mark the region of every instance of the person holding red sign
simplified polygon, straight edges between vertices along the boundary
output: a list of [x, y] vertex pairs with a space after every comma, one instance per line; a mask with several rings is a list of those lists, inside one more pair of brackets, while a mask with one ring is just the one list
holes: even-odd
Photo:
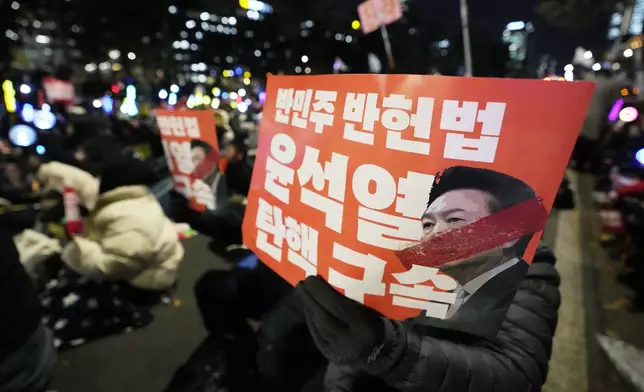
[[[214, 208], [198, 213], [191, 213], [190, 221], [194, 228], [225, 246], [241, 244], [242, 240], [241, 228], [245, 210], [245, 200], [249, 191], [252, 172], [252, 168], [247, 161], [247, 150], [243, 140], [235, 139], [224, 147], [221, 160], [217, 159], [213, 160], [213, 156], [218, 157], [215, 150], [208, 144], [200, 140], [193, 140], [191, 144], [192, 158], [198, 172], [196, 182], [203, 182], [211, 191], [199, 195], [199, 199], [210, 202]], [[221, 172], [223, 168], [223, 179]]]
[[[302, 300], [308, 328], [319, 350], [330, 361], [324, 385], [327, 391], [387, 391], [389, 387], [404, 392], [432, 390], [449, 392], [470, 391], [538, 391], [545, 381], [559, 303], [559, 275], [554, 267], [555, 259], [550, 250], [539, 248], [530, 267], [522, 258], [536, 228], [542, 226], [543, 209], [531, 188], [519, 180], [494, 171], [464, 167], [454, 167], [444, 171], [435, 182], [422, 221], [425, 239], [409, 253], [399, 252], [400, 261], [411, 270], [417, 266], [436, 267], [445, 274], [442, 278], [454, 280], [456, 298], [442, 317], [426, 314], [401, 322], [385, 318], [376, 311], [345, 297], [319, 277], [309, 277], [297, 286], [296, 293]], [[515, 225], [518, 215], [523, 220], [521, 225]], [[512, 212], [513, 220], [506, 220], [508, 211]]]
[[557, 310], [560, 303], [559, 276], [554, 266], [556, 257], [546, 248], [539, 248], [533, 262], [512, 303], [499, 332], [494, 338], [483, 338], [448, 330], [422, 326], [411, 320], [402, 323], [384, 318], [377, 312], [343, 296], [319, 277], [310, 277], [296, 289], [304, 301], [307, 323], [318, 348], [329, 361], [328, 368], [309, 384], [307, 391], [322, 391], [321, 383], [325, 391], [357, 392], [361, 391], [378, 392], [383, 391], [421, 392], [429, 390], [441, 392], [491, 391], [518, 392], [539, 391], [546, 380], [552, 341], [557, 322]]
[[[543, 209], [533, 190], [517, 179], [489, 170], [457, 167], [445, 170], [433, 187], [422, 221], [425, 238], [411, 254], [423, 259], [406, 258], [404, 252], [399, 255], [403, 264], [436, 266], [449, 278], [456, 281], [459, 301], [453, 304], [444, 321], [423, 315], [401, 322], [386, 318], [373, 309], [345, 297], [320, 277], [310, 277], [298, 285], [294, 296], [288, 296], [264, 317], [258, 340], [258, 366], [263, 380], [284, 390], [300, 390], [298, 384], [317, 359], [309, 350], [309, 333], [318, 351], [329, 360], [325, 381], [320, 380], [324, 372], [308, 382], [304, 390], [313, 391], [341, 391], [424, 391], [432, 388], [441, 392], [471, 391], [475, 382], [477, 391], [537, 391], [545, 381], [559, 303], [559, 279], [553, 254], [546, 248], [539, 248], [530, 267], [522, 258], [536, 227], [541, 226]], [[245, 329], [245, 309], [240, 295], [249, 296], [263, 283], [245, 284], [232, 273], [219, 273], [219, 284], [215, 284], [215, 276], [202, 278], [196, 290], [205, 322], [212, 331], [235, 325], [234, 331]], [[525, 223], [519, 225], [503, 220], [509, 210], [515, 218], [516, 207], [522, 210]], [[491, 226], [504, 233], [496, 245], [484, 239]], [[223, 305], [229, 308], [230, 317], [221, 319]], [[229, 291], [235, 286], [234, 296], [208, 293]], [[457, 240], [444, 244], [437, 239], [450, 237]], [[470, 242], [484, 246], [483, 250], [470, 246]], [[256, 299], [250, 302], [254, 308], [262, 303]]]

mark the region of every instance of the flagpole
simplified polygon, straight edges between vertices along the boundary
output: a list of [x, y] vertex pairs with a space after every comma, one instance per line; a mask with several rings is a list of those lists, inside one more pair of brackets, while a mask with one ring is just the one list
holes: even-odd
[[391, 47], [391, 44], [389, 38], [388, 32], [385, 25], [383, 23], [380, 27], [381, 32], [385, 48], [386, 54], [388, 58], [388, 62], [390, 70], [394, 70], [395, 66], [395, 63]]
[[462, 27], [463, 43], [464, 52], [465, 68], [465, 76], [473, 76], [473, 69], [470, 38], [469, 21], [467, 0], [460, 0], [460, 11]]

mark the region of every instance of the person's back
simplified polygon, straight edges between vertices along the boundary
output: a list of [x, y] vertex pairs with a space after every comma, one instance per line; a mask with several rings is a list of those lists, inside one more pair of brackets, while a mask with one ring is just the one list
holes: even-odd
[[19, 255], [10, 232], [0, 228], [0, 335], [0, 391], [41, 392], [46, 388], [54, 366], [56, 356], [51, 333], [41, 325], [41, 311], [39, 301], [31, 281], [20, 262]]

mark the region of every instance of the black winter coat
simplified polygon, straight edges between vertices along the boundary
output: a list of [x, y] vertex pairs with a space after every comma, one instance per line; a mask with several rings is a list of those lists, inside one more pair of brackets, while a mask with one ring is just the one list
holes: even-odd
[[41, 308], [36, 292], [28, 275], [20, 262], [19, 255], [12, 237], [12, 234], [0, 226], [0, 363], [10, 355], [22, 347], [34, 333], [41, 324]]
[[353, 392], [356, 380], [361, 377], [375, 376], [395, 390], [406, 392], [538, 392], [546, 380], [553, 337], [557, 323], [557, 314], [560, 303], [560, 294], [558, 289], [560, 278], [554, 266], [556, 260], [549, 248], [541, 247], [537, 252], [524, 280], [520, 285], [499, 332], [494, 339], [477, 338], [470, 335], [425, 327], [404, 327], [402, 323], [395, 322], [398, 332], [398, 337], [389, 351], [390, 355], [400, 358], [394, 368], [386, 373], [377, 368], [378, 360], [364, 369], [342, 367], [331, 364], [327, 370], [325, 388], [327, 392]]

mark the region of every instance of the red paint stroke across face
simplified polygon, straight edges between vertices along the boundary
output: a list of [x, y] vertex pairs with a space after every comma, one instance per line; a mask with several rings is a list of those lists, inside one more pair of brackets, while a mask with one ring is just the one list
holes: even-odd
[[195, 168], [192, 174], [193, 178], [200, 179], [204, 179], [210, 175], [213, 171], [219, 164], [219, 158], [220, 160], [219, 152], [214, 149], [213, 148], [206, 156]]
[[396, 252], [397, 256], [406, 268], [410, 270], [413, 265], [436, 267], [449, 262], [466, 259], [473, 256], [496, 248], [525, 236], [539, 232], [544, 228], [548, 215], [541, 199], [532, 199], [515, 205], [478, 220], [458, 229], [449, 231], [437, 236], [429, 237], [414, 246]]

